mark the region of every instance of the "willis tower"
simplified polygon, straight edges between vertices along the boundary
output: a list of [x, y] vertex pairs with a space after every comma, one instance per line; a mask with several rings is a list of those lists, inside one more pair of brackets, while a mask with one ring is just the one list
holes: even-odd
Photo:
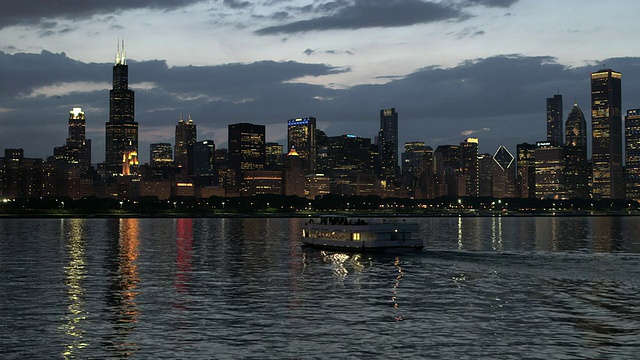
[[113, 67], [113, 87], [110, 91], [109, 121], [106, 124], [105, 155], [105, 168], [108, 175], [131, 175], [137, 172], [138, 138], [138, 123], [134, 121], [134, 92], [128, 88], [128, 67], [126, 63], [125, 48], [123, 39], [122, 44], [118, 43], [115, 65]]

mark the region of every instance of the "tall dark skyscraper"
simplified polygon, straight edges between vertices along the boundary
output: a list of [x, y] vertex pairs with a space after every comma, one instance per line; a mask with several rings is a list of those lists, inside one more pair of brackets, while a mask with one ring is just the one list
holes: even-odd
[[640, 109], [627, 110], [627, 114], [625, 118], [625, 146], [626, 168], [626, 179], [625, 183], [626, 187], [626, 198], [632, 200], [640, 201]]
[[621, 73], [609, 69], [604, 69], [591, 74], [592, 136], [592, 157], [593, 185], [592, 194], [595, 199], [624, 199], [624, 178], [622, 164], [622, 115], [621, 92]]
[[195, 143], [193, 147], [193, 159], [194, 175], [198, 177], [207, 176], [212, 177], [216, 177], [215, 160], [215, 145], [213, 140], [204, 140]]
[[338, 176], [341, 174], [356, 173], [354, 172], [365, 173], [374, 173], [374, 166], [371, 151], [371, 139], [359, 137], [351, 134], [345, 134], [328, 138], [327, 161], [328, 166], [327, 171], [331, 176]]
[[424, 170], [424, 166], [423, 165], [425, 153], [428, 148], [424, 142], [420, 141], [415, 141], [411, 142], [405, 142], [404, 152], [401, 154], [402, 168], [402, 173], [406, 183], [409, 183], [412, 178], [419, 178], [422, 174]]
[[566, 194], [568, 198], [588, 198], [589, 194], [588, 183], [589, 176], [588, 172], [587, 147], [587, 128], [585, 119], [583, 113], [576, 103], [574, 105], [566, 121], [566, 127], [565, 164], [565, 172], [564, 177]]
[[504, 146], [500, 146], [492, 157], [497, 166], [494, 166], [493, 179], [493, 196], [498, 198], [507, 197], [514, 197], [515, 181], [515, 158]]
[[[113, 67], [113, 87], [110, 91], [110, 105], [109, 120], [106, 124], [105, 149], [105, 165], [107, 173], [112, 175], [117, 174], [123, 174], [126, 163], [133, 160], [130, 158], [137, 157], [138, 149], [138, 123], [134, 121], [134, 92], [128, 88], [128, 67], [126, 60], [124, 45], [124, 40], [121, 47], [118, 43], [115, 65]], [[129, 169], [135, 172], [135, 169]]]
[[536, 142], [535, 160], [536, 166], [535, 180], [536, 182], [536, 198], [561, 199], [566, 198], [566, 193], [564, 177], [565, 173], [565, 148], [560, 146], [554, 146], [550, 141]]
[[265, 126], [248, 123], [240, 123], [228, 125], [228, 148], [229, 168], [235, 172], [236, 185], [239, 185], [243, 177], [243, 172], [254, 170], [264, 170], [266, 159], [265, 136]]
[[547, 141], [556, 146], [562, 146], [564, 142], [563, 141], [563, 106], [562, 95], [558, 94], [551, 98], [547, 98], [546, 102], [547, 108]]
[[460, 144], [460, 158], [461, 172], [465, 179], [465, 190], [466, 196], [478, 196], [479, 192], [479, 179], [478, 156], [478, 138], [468, 138]]
[[378, 136], [379, 160], [379, 167], [378, 174], [381, 179], [393, 182], [398, 181], [398, 114], [394, 108], [380, 110], [380, 128]]
[[189, 118], [186, 122], [181, 116], [175, 130], [175, 135], [174, 158], [175, 164], [178, 169], [178, 173], [182, 178], [184, 180], [193, 175], [194, 166], [193, 163], [193, 147], [197, 140], [197, 136], [196, 125], [189, 114]]
[[536, 188], [535, 173], [536, 165], [535, 158], [536, 144], [522, 143], [517, 145], [517, 167], [516, 190], [516, 195], [522, 198], [536, 198]]
[[299, 158], [303, 160], [304, 166], [306, 173], [314, 173], [316, 170], [317, 152], [316, 135], [316, 118], [312, 117], [307, 118], [298, 118], [288, 120], [288, 144], [287, 148], [290, 149], [294, 146]]

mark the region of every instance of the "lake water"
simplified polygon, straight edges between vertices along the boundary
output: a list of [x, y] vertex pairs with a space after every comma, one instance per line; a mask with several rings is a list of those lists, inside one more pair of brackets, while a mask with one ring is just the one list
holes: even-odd
[[640, 217], [463, 217], [406, 219], [419, 222], [426, 249], [414, 254], [355, 255], [301, 249], [299, 236], [304, 219], [290, 218], [109, 219], [0, 219], [0, 359], [63, 358], [234, 358], [253, 359], [284, 358], [449, 358], [534, 359], [637, 358], [640, 351]]

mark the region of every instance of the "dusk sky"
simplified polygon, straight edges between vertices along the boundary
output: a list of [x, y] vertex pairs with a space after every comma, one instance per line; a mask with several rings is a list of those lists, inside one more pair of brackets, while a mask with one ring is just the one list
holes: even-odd
[[635, 15], [640, 13], [640, 2], [625, 0], [454, 0], [444, 1], [412, 0], [275, 0], [253, 1], [231, 0], [67, 0], [63, 1], [27, 0], [5, 3], [0, 14], [0, 148], [24, 147], [26, 156], [45, 158], [65, 142], [70, 108], [82, 106], [87, 118], [87, 137], [93, 141], [92, 163], [104, 162], [104, 129], [108, 119], [109, 93], [118, 40], [125, 38], [130, 87], [136, 91], [135, 117], [140, 129], [140, 162], [148, 162], [150, 142], [174, 142], [174, 130], [181, 113], [191, 115], [198, 127], [198, 140], [213, 139], [218, 147], [227, 147], [227, 124], [245, 122], [266, 125], [267, 140], [286, 144], [286, 120], [298, 117], [317, 117], [318, 127], [331, 136], [349, 133], [373, 139], [379, 127], [379, 109], [394, 106], [399, 114], [400, 152], [407, 141], [423, 141], [435, 149], [438, 145], [459, 143], [469, 136], [479, 137], [480, 152], [494, 153], [500, 144], [515, 152], [515, 144], [546, 139], [546, 98], [558, 93], [563, 94], [565, 120], [575, 100], [583, 110], [590, 128], [590, 73], [604, 67], [622, 72], [623, 110], [640, 107], [640, 50], [636, 44], [640, 26]]

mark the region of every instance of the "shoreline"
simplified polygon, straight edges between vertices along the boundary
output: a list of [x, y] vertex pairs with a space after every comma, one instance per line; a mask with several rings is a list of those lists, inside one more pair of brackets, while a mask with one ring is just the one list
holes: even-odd
[[586, 211], [564, 212], [496, 212], [452, 213], [400, 213], [352, 212], [337, 211], [333, 212], [293, 213], [190, 213], [186, 212], [164, 213], [136, 213], [132, 212], [112, 213], [96, 213], [62, 212], [49, 213], [43, 212], [0, 213], [0, 219], [51, 219], [74, 218], [95, 218], [99, 219], [118, 218], [143, 218], [147, 219], [160, 218], [306, 218], [329, 214], [340, 215], [356, 218], [397, 218], [450, 217], [607, 217], [640, 216], [640, 212], [623, 211], [611, 212]]

